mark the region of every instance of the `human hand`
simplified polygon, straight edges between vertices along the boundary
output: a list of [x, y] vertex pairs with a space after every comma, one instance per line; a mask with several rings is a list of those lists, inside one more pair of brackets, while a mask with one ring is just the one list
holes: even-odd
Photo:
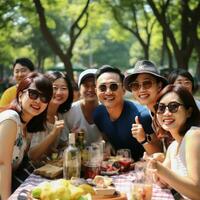
[[135, 118], [135, 123], [132, 124], [132, 130], [131, 128], [132, 134], [132, 136], [136, 138], [138, 142], [141, 142], [145, 140], [145, 133], [141, 123], [140, 124], [139, 118], [137, 115]]
[[58, 118], [59, 117], [55, 116], [55, 121], [53, 129], [55, 133], [58, 133], [56, 134], [60, 133], [60, 131], [63, 127], [64, 129], [64, 120], [58, 120]]
[[144, 151], [143, 158], [143, 159], [147, 161], [152, 158], [162, 163], [163, 162], [165, 158], [165, 154], [161, 152], [154, 153], [150, 155], [147, 155], [146, 151], [145, 153]]
[[162, 188], [167, 188], [168, 186], [167, 182], [166, 184], [161, 178], [160, 180], [159, 173], [159, 168], [158, 170], [159, 166], [159, 165], [163, 165], [160, 163], [160, 159], [162, 163], [163, 161], [163, 155], [160, 155], [163, 153], [155, 153], [154, 155], [145, 157], [146, 156], [145, 153], [143, 157], [147, 162], [148, 160], [147, 165], [147, 170], [149, 175], [152, 176], [153, 181], [157, 184]]

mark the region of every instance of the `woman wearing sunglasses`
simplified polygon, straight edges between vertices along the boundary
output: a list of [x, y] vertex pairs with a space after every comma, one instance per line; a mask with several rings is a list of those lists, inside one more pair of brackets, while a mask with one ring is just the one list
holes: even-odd
[[200, 195], [200, 127], [200, 113], [194, 99], [192, 95], [188, 90], [183, 87], [172, 85], [167, 85], [161, 92], [158, 99], [157, 103], [155, 107], [156, 113], [156, 119], [161, 128], [169, 132], [175, 140], [170, 145], [167, 150], [166, 158], [163, 163], [161, 163], [155, 159], [149, 160], [149, 169], [153, 170], [162, 183], [165, 183], [180, 193], [188, 198], [195, 200], [199, 199]]
[[[152, 119], [155, 113], [154, 106], [157, 100], [157, 96], [162, 89], [167, 83], [167, 81], [164, 77], [160, 75], [156, 68], [155, 64], [153, 62], [146, 60], [141, 60], [136, 63], [132, 73], [125, 78], [125, 86], [128, 91], [132, 92], [132, 93], [134, 97], [140, 104], [145, 105], [147, 106], [151, 113]], [[143, 128], [140, 123], [138, 118], [135, 123], [132, 126], [132, 135], [141, 143], [142, 143], [147, 153], [150, 154], [154, 153], [156, 151], [161, 151], [161, 146], [159, 141], [156, 136], [152, 133], [153, 137], [149, 135], [150, 136], [144, 134]], [[158, 136], [158, 133], [156, 127], [157, 127], [155, 123], [152, 124], [154, 130]], [[161, 138], [164, 134], [162, 133]]]
[[11, 192], [11, 184], [13, 190], [16, 186], [16, 169], [19, 168], [25, 154], [27, 150], [27, 131], [31, 132], [43, 130], [46, 117], [47, 106], [51, 99], [53, 91], [51, 82], [45, 77], [41, 74], [37, 73], [31, 73], [25, 78], [21, 81], [17, 89], [16, 99], [12, 102], [10, 106], [0, 113], [0, 175], [1, 179], [0, 180], [1, 196], [3, 200], [7, 200]]
[[32, 134], [31, 144], [29, 151], [29, 159], [38, 161], [37, 160], [41, 159], [55, 151], [58, 145], [67, 144], [68, 136], [69, 131], [68, 128], [64, 122], [64, 116], [71, 107], [73, 100], [73, 91], [72, 84], [70, 79], [67, 75], [63, 73], [58, 71], [48, 72], [46, 75], [48, 79], [52, 81], [53, 87], [53, 96], [49, 104], [47, 112], [47, 125], [45, 130]]

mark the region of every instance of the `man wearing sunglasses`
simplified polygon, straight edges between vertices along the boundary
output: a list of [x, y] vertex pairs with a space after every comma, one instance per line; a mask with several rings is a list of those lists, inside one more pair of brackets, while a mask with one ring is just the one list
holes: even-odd
[[10, 104], [12, 100], [14, 100], [16, 96], [17, 88], [18, 85], [24, 77], [26, 77], [29, 73], [34, 71], [35, 68], [34, 65], [30, 59], [26, 58], [20, 58], [16, 59], [13, 65], [13, 75], [15, 79], [16, 83], [16, 85], [10, 87], [6, 90], [4, 92], [1, 97], [0, 104], [1, 107], [6, 106]]
[[126, 148], [131, 150], [132, 158], [136, 161], [140, 159], [143, 155], [144, 151], [143, 145], [138, 142], [133, 136], [132, 138], [131, 130], [132, 124], [135, 123], [135, 117], [138, 117], [146, 133], [150, 134], [154, 133], [151, 127], [151, 118], [146, 108], [140, 105], [124, 99], [125, 90], [123, 86], [123, 82], [124, 76], [118, 68], [115, 68], [108, 65], [104, 65], [98, 70], [96, 74], [96, 88], [97, 94], [99, 101], [103, 104], [98, 106], [94, 113], [94, 121], [99, 129], [104, 133], [107, 139], [113, 146], [116, 150]]

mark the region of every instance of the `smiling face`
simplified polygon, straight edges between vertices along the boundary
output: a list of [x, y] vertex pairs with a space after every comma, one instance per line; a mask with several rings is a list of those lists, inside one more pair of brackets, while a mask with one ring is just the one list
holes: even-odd
[[89, 77], [85, 79], [84, 80], [81, 84], [80, 87], [80, 97], [86, 101], [96, 101], [97, 99], [95, 88], [96, 87], [95, 82], [95, 78], [93, 77]]
[[192, 93], [192, 87], [193, 89], [192, 85], [192, 81], [190, 80], [186, 77], [179, 75], [175, 81], [174, 84], [180, 85], [184, 87], [191, 93]]
[[[40, 99], [42, 99], [46, 96], [43, 94], [36, 88], [34, 83], [33, 83], [29, 86], [30, 87], [19, 94], [19, 101], [21, 105], [23, 110], [22, 109], [23, 114], [22, 117], [26, 122], [26, 119], [29, 119], [37, 115], [38, 115], [44, 111], [47, 107], [48, 103], [45, 102]], [[30, 91], [35, 91], [35, 93], [39, 94], [39, 95], [33, 98], [31, 95]]]
[[159, 114], [157, 111], [157, 118], [159, 123], [162, 127], [164, 129], [172, 133], [173, 132], [179, 132], [179, 131], [183, 124], [185, 124], [186, 121], [189, 116], [190, 118], [191, 111], [190, 113], [190, 109], [186, 109], [183, 104], [183, 103], [177, 94], [173, 92], [170, 92], [168, 93], [162, 97], [159, 103], [161, 105], [165, 105], [165, 106], [172, 102], [176, 102], [180, 104], [178, 107], [176, 113], [175, 111], [171, 111], [170, 113], [170, 109], [169, 107], [165, 108], [164, 112]]
[[[118, 106], [122, 106], [124, 100], [123, 99], [123, 98], [125, 91], [121, 82], [120, 77], [117, 73], [107, 72], [105, 72], [98, 77], [97, 82], [96, 88], [97, 92], [98, 99], [108, 108], [117, 108]], [[101, 85], [105, 86], [106, 90], [104, 91], [101, 90]], [[113, 82], [116, 87], [117, 84], [117, 87], [118, 88], [110, 86]], [[112, 90], [113, 87], [115, 91]]]
[[156, 103], [157, 96], [161, 89], [161, 83], [158, 83], [155, 77], [149, 74], [139, 74], [136, 79], [135, 79], [133, 83], [139, 84], [140, 87], [136, 90], [132, 89], [132, 93], [136, 100], [140, 103], [144, 105], [148, 105], [146, 106], [151, 107]]
[[16, 83], [18, 83], [26, 76], [31, 72], [29, 68], [25, 66], [20, 65], [22, 64], [17, 63], [14, 68], [13, 70], [13, 74], [16, 81]]
[[60, 78], [56, 79], [53, 83], [53, 96], [51, 100], [50, 104], [54, 104], [59, 106], [60, 105], [64, 103], [66, 100], [67, 102], [68, 95], [69, 97], [69, 92], [67, 84], [65, 80], [63, 79], [65, 78]]

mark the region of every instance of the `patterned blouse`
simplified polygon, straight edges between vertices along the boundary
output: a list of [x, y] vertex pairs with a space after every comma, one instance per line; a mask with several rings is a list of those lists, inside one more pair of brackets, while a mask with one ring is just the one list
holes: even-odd
[[[17, 125], [17, 132], [15, 141], [13, 151], [12, 162], [12, 166], [13, 170], [17, 169], [20, 164], [22, 161], [27, 145], [26, 139], [24, 135], [23, 134], [23, 130], [21, 121], [19, 116], [17, 112], [13, 110], [7, 110], [0, 113], [0, 123], [2, 123], [4, 121], [9, 119], [15, 121]], [[8, 133], [9, 135], [9, 130]]]

